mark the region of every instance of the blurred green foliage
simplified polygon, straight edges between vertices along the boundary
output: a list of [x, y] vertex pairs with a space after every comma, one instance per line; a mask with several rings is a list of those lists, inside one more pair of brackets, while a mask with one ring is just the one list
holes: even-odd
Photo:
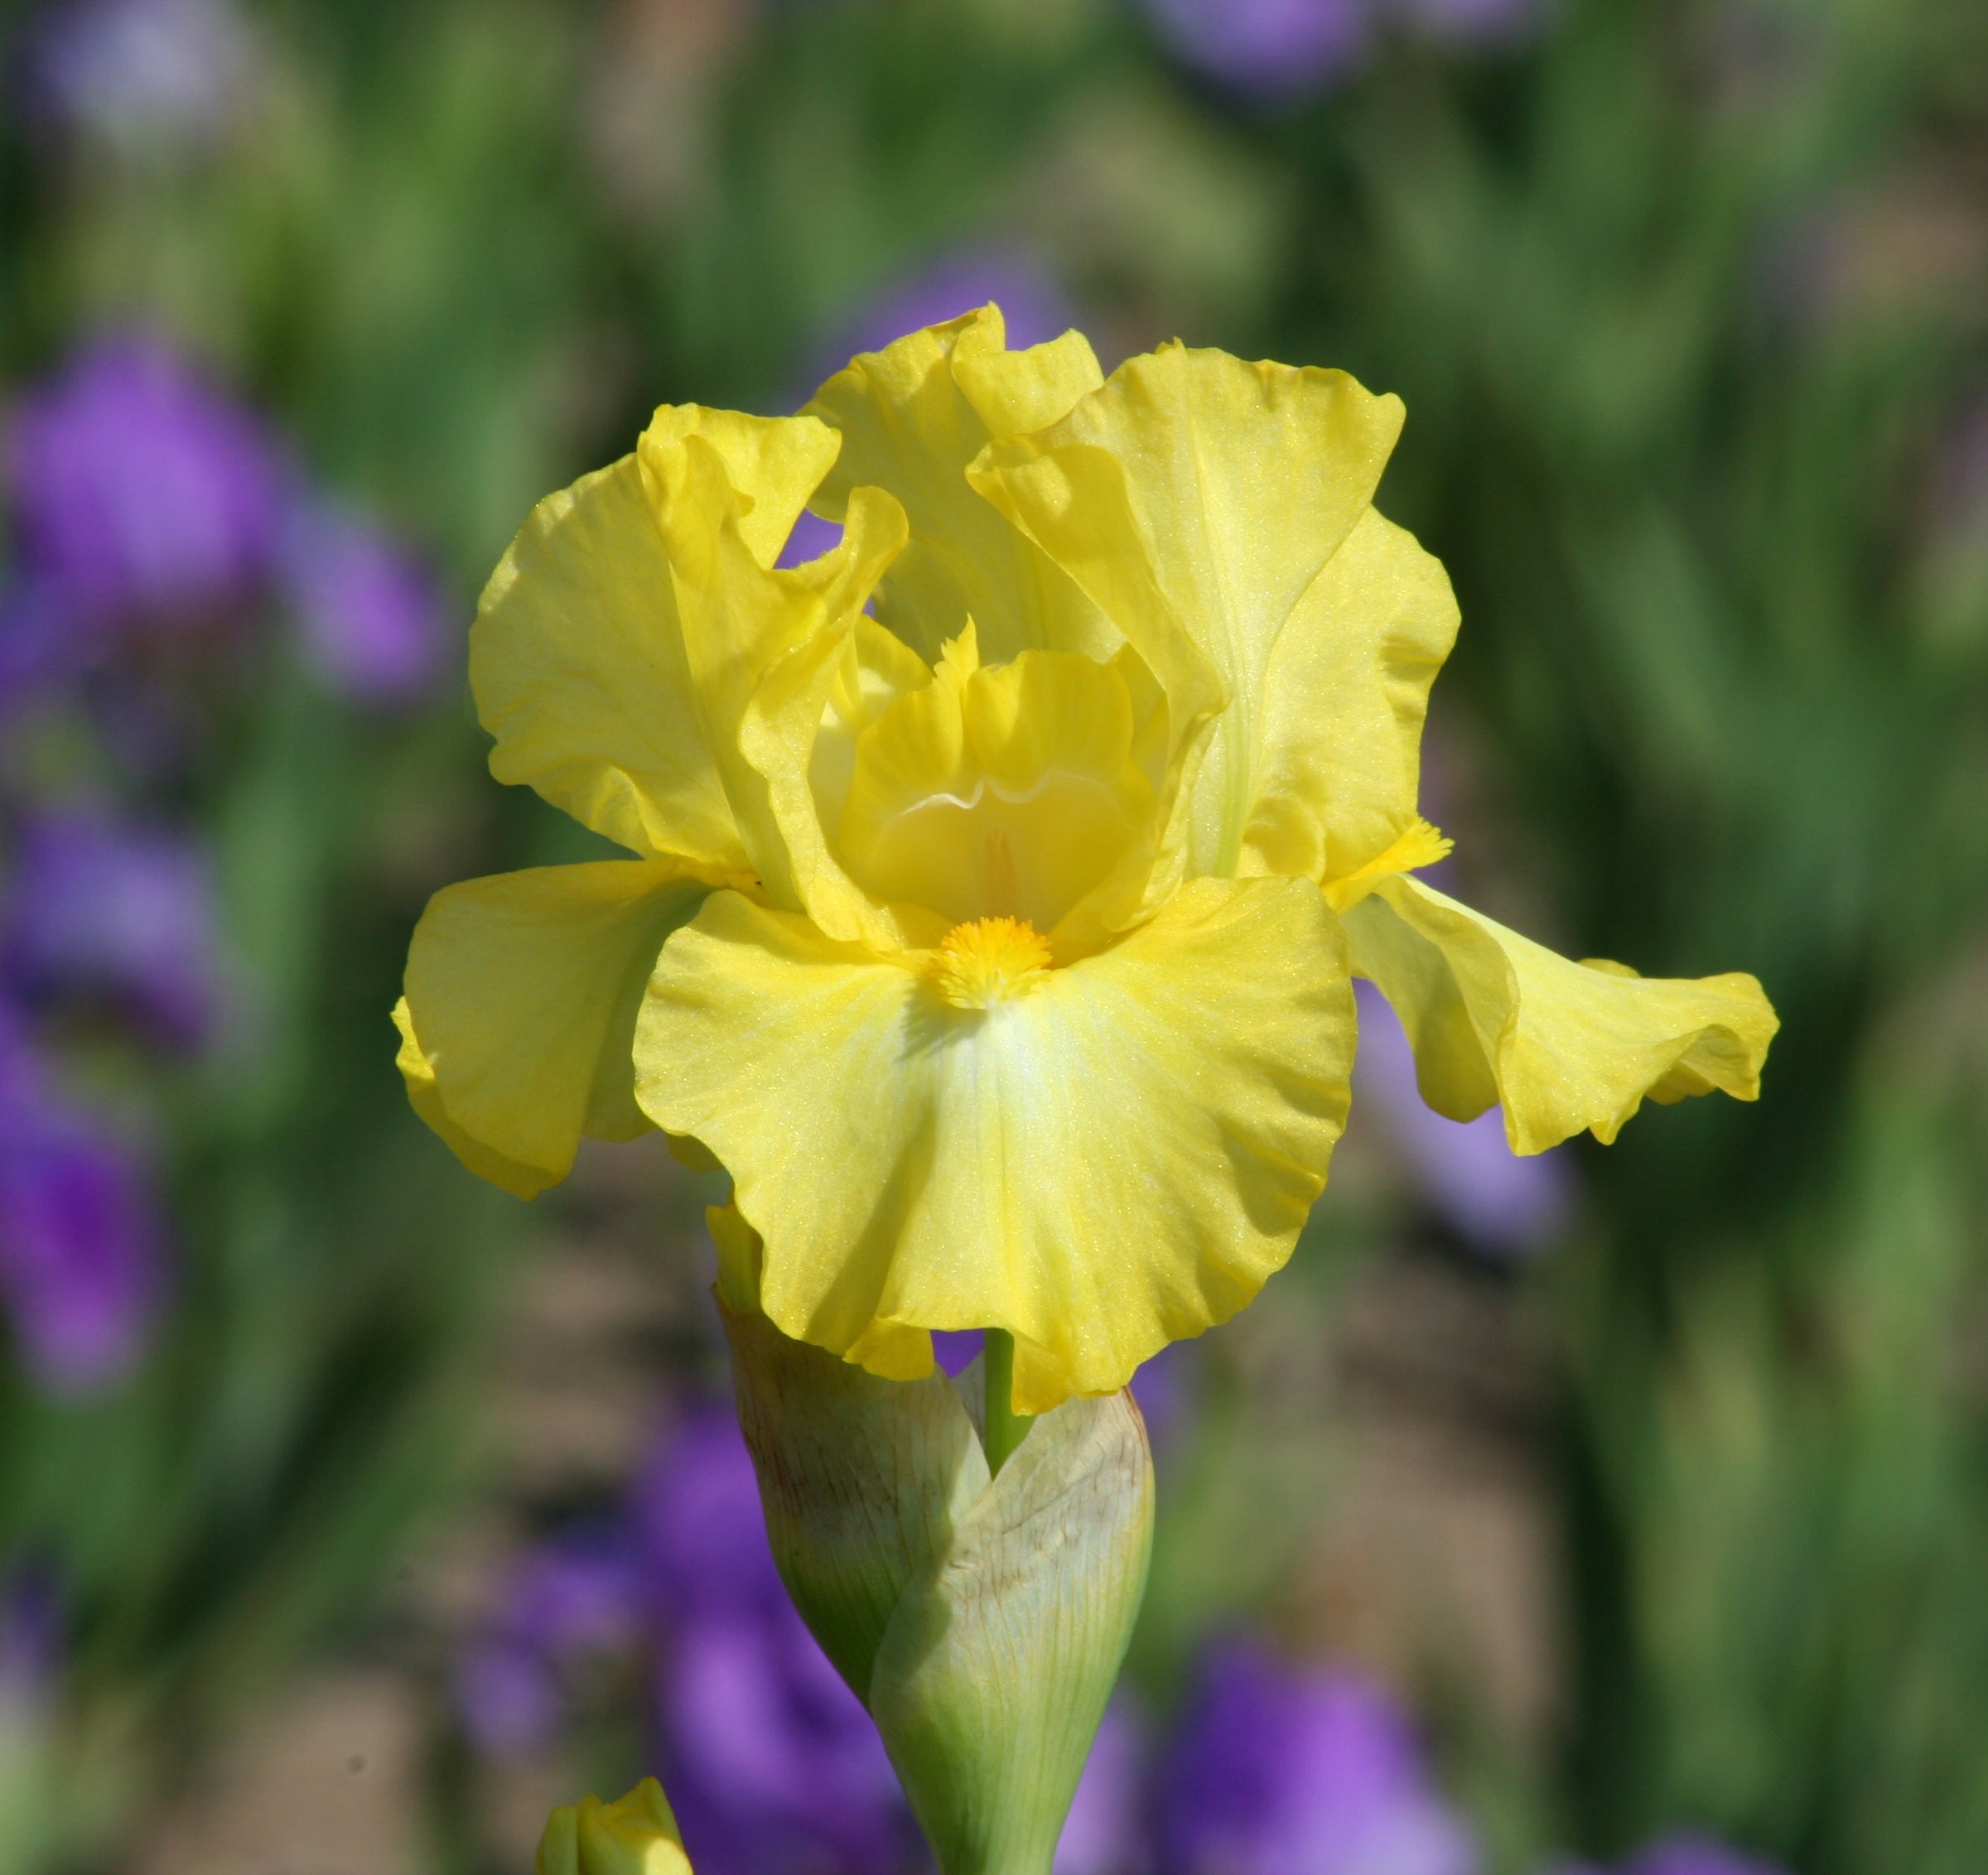
[[[1582, 1164], [1590, 1201], [1575, 1241], [1528, 1280], [1556, 1362], [1551, 1439], [1571, 1607], [1561, 1742], [1510, 1805], [1515, 1866], [1548, 1844], [1610, 1854], [1680, 1820], [1715, 1829], [1809, 1875], [1976, 1875], [1988, 1856], [1988, 16], [1967, 0], [1565, 0], [1526, 41], [1469, 57], [1390, 36], [1363, 72], [1275, 110], [1222, 97], [1166, 65], [1131, 11], [1099, 0], [858, 0], [569, 7], [544, 0], [270, 2], [257, 8], [258, 81], [239, 118], [186, 150], [56, 147], [19, 121], [0, 156], [0, 364], [20, 382], [107, 321], [163, 326], [276, 412], [313, 471], [397, 518], [449, 571], [459, 616], [533, 499], [619, 451], [660, 398], [778, 408], [798, 398], [823, 334], [933, 255], [980, 240], [1024, 244], [1062, 277], [1107, 354], [1169, 336], [1349, 369], [1407, 400], [1410, 428], [1381, 500], [1446, 561], [1466, 619], [1432, 732], [1474, 752], [1455, 829], [1514, 822], [1542, 857], [1526, 913], [1566, 947], [1673, 974], [1754, 971], [1785, 1020], [1758, 1109], [1706, 1101], [1648, 1115]], [[288, 1663], [369, 1604], [414, 1523], [466, 1468], [461, 1426], [520, 1213], [466, 1178], [403, 1111], [384, 1013], [426, 892], [464, 875], [572, 855], [564, 822], [486, 783], [464, 697], [380, 725], [343, 714], [277, 659], [190, 803], [220, 854], [230, 942], [253, 988], [253, 1031], [165, 1090], [181, 1288], [162, 1347], [123, 1392], [75, 1407], [0, 1382], [0, 1543], [62, 1568], [75, 1656], [55, 1741], [0, 1794], [0, 1868], [101, 1866], [147, 1792]], [[1215, 1595], [1186, 1553], [1156, 1606], [1178, 1628]]]

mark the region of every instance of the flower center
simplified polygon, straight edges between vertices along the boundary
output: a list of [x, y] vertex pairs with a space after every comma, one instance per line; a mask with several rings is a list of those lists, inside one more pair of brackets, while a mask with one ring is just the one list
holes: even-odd
[[933, 958], [932, 981], [941, 995], [955, 1007], [982, 1010], [1025, 996], [1045, 980], [1053, 963], [1049, 944], [1030, 922], [1002, 916], [983, 918], [958, 924], [946, 934]]
[[852, 685], [818, 738], [810, 774], [838, 856], [852, 879], [880, 903], [918, 907], [953, 926], [1005, 918], [1049, 933], [1093, 891], [1112, 879], [1151, 833], [1156, 809], [1152, 782], [1132, 754], [1136, 721], [1123, 671], [1079, 653], [1028, 649], [1007, 665], [980, 667], [971, 623], [919, 682], [910, 685], [850, 735], [845, 725], [861, 720], [864, 704]]

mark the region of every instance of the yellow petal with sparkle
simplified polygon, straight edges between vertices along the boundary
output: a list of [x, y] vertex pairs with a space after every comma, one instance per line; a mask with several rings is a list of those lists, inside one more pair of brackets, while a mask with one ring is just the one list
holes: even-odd
[[1697, 980], [1643, 979], [1620, 964], [1568, 960], [1411, 879], [1385, 879], [1345, 917], [1356, 968], [1375, 981], [1397, 1010], [1415, 1048], [1422, 1096], [1434, 1109], [1460, 1121], [1503, 1102], [1508, 1140], [1515, 1153], [1537, 1153], [1585, 1129], [1609, 1143], [1646, 1097], [1662, 1103], [1715, 1090], [1749, 1101], [1758, 1097], [1761, 1066], [1779, 1023], [1755, 978], [1739, 972]]
[[750, 552], [770, 562], [837, 450], [835, 433], [810, 419], [762, 419], [690, 407], [659, 409], [636, 452], [539, 503], [486, 585], [470, 642], [470, 676], [482, 721], [496, 740], [490, 765], [499, 781], [526, 783], [586, 825], [639, 854], [683, 856], [717, 875], [744, 875], [750, 867], [697, 706], [658, 513], [663, 473], [693, 434], [716, 451], [741, 491], [741, 527]]
[[1342, 914], [1371, 894], [1383, 880], [1436, 864], [1450, 853], [1455, 843], [1420, 816], [1413, 817], [1407, 829], [1373, 858], [1343, 876], [1328, 879], [1323, 886], [1329, 904]]
[[[1222, 353], [1175, 345], [1127, 361], [1107, 383], [1045, 431], [991, 444], [968, 477], [1075, 580], [1145, 658], [1168, 694], [1177, 735], [1215, 718], [1186, 806], [1185, 845], [1189, 874], [1227, 875], [1239, 869], [1262, 774], [1272, 759], [1265, 685], [1281, 639], [1318, 576], [1361, 522], [1402, 424], [1399, 399], [1371, 395], [1343, 372], [1246, 363]], [[1317, 720], [1285, 712], [1274, 723], [1284, 734], [1329, 735], [1333, 701]]]
[[536, 1875], [692, 1875], [676, 1820], [658, 1781], [648, 1776], [625, 1797], [607, 1805], [590, 1795], [576, 1805], [560, 1806], [552, 1812], [542, 1837], [536, 1861]]
[[675, 862], [663, 860], [611, 860], [538, 869], [470, 880], [445, 889], [432, 898], [413, 938], [407, 973], [402, 1066], [415, 1106], [473, 1171], [524, 1197], [567, 1176], [581, 1135], [613, 1140], [635, 1138], [649, 1125], [632, 1097], [631, 1038], [643, 986], [665, 938], [694, 913], [712, 888]]
[[1023, 994], [977, 1009], [951, 1004], [924, 965], [828, 940], [806, 921], [721, 892], [663, 948], [637, 1026], [636, 1097], [658, 1125], [705, 1140], [734, 1174], [737, 1207], [764, 1234], [761, 1306], [784, 1333], [862, 1359], [881, 1328], [1006, 1328], [1016, 1336], [1016, 1403], [1044, 1411], [1069, 1395], [1111, 1392], [1159, 1347], [1233, 1315], [1283, 1263], [1319, 1191], [1344, 1119], [1354, 1020], [1341, 928], [1315, 887], [1300, 881], [1198, 881], [1112, 948], [1049, 971]]
[[928, 660], [972, 617], [989, 663], [1005, 662], [1030, 646], [1083, 651], [1108, 658], [1117, 638], [1075, 585], [967, 484], [964, 470], [991, 440], [1051, 423], [1102, 381], [1090, 345], [1078, 333], [1017, 352], [1006, 351], [1001, 313], [992, 305], [862, 355], [823, 384], [806, 411], [842, 433], [842, 452], [812, 504], [818, 513], [840, 521], [851, 491], [866, 484], [888, 489], [911, 516], [912, 543], [885, 579], [876, 609], [882, 621]]

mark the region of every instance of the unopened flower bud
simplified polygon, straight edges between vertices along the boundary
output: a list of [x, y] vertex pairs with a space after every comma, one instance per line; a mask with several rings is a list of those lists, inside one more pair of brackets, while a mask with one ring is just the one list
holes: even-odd
[[537, 1875], [692, 1875], [676, 1822], [659, 1783], [649, 1776], [620, 1800], [606, 1805], [591, 1794], [577, 1804], [553, 1810], [540, 1842], [536, 1864]]
[[942, 1373], [914, 1381], [887, 1381], [783, 1334], [746, 1302], [751, 1288], [750, 1229], [728, 1208], [712, 1219], [721, 1246], [720, 1304], [732, 1348], [741, 1420], [755, 1460], [774, 1554], [795, 1603], [825, 1651], [870, 1711], [944, 1875], [1045, 1875], [1122, 1661], [1143, 1593], [1152, 1531], [1153, 1481], [1144, 1424], [1129, 1393], [1074, 1400], [1042, 1416], [996, 1476], [961, 1393]]

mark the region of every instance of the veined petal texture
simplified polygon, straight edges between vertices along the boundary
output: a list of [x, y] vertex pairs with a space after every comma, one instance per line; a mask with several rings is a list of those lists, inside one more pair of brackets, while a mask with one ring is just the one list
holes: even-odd
[[659, 1125], [702, 1139], [734, 1174], [738, 1207], [765, 1239], [762, 1305], [784, 1332], [861, 1361], [902, 1347], [901, 1328], [1007, 1328], [1017, 1337], [1015, 1405], [1040, 1413], [1069, 1395], [1114, 1391], [1158, 1348], [1235, 1313], [1286, 1260], [1325, 1177], [1346, 1111], [1355, 1019], [1340, 927], [1315, 888], [1300, 881], [1197, 882], [1113, 947], [1045, 972], [1031, 995], [988, 1009], [955, 1009], [934, 988], [929, 957], [887, 956], [828, 940], [806, 921], [721, 892], [665, 947], [651, 981], [635, 1038], [637, 1098]]

